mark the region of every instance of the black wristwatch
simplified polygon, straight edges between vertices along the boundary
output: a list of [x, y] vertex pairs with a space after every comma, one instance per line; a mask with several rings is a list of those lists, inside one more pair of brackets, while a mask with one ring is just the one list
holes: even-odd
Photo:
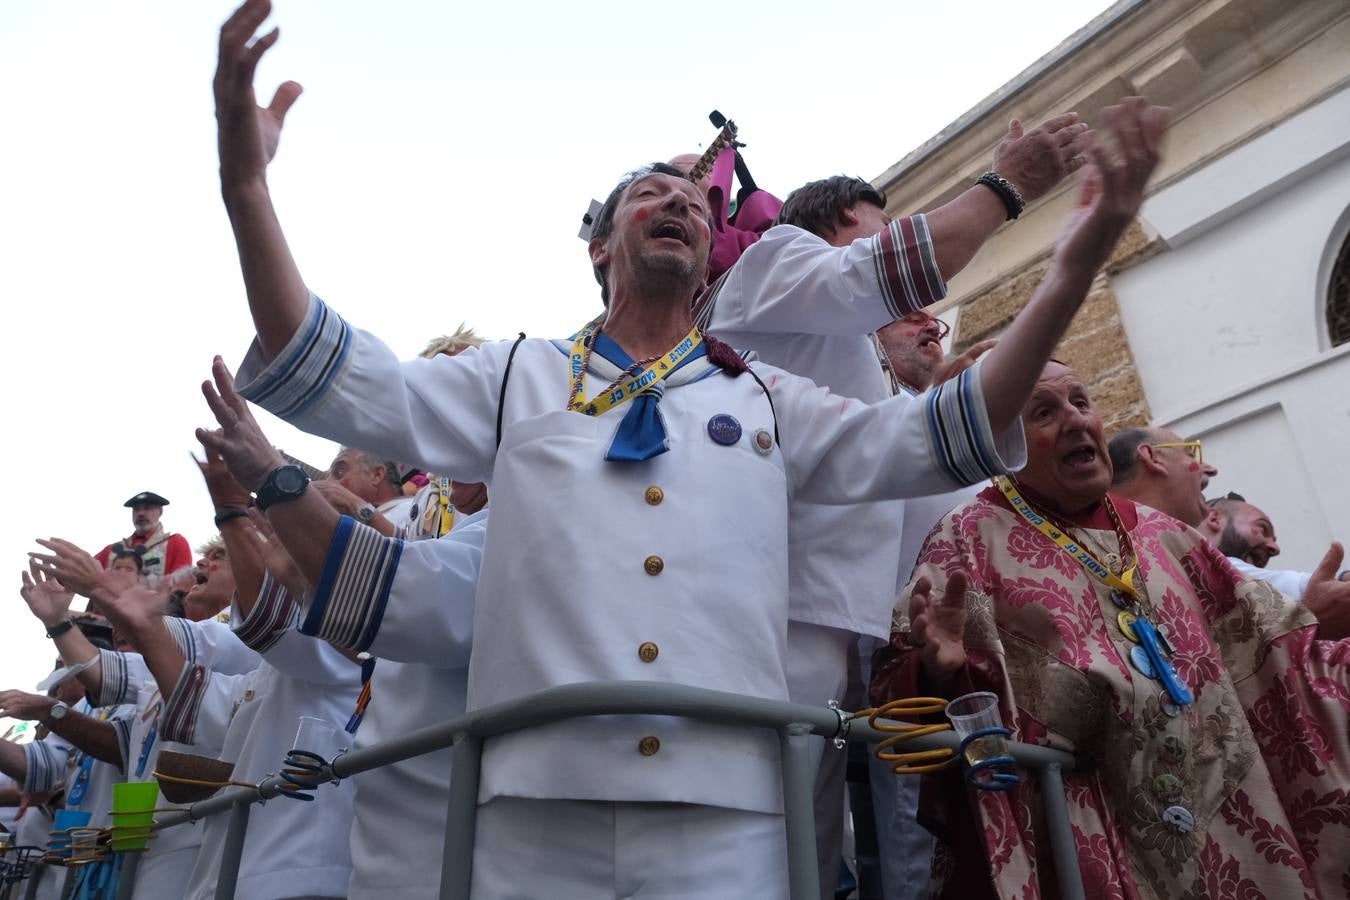
[[301, 467], [293, 464], [287, 464], [274, 469], [258, 490], [256, 496], [256, 504], [259, 509], [264, 511], [276, 503], [291, 501], [299, 498], [304, 494], [311, 479]]

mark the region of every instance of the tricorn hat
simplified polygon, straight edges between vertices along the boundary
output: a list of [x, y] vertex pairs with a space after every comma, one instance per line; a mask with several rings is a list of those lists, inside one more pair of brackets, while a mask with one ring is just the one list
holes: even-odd
[[132, 497], [124, 503], [124, 506], [130, 508], [140, 505], [154, 505], [163, 507], [169, 505], [169, 501], [156, 493], [148, 491], [144, 491]]

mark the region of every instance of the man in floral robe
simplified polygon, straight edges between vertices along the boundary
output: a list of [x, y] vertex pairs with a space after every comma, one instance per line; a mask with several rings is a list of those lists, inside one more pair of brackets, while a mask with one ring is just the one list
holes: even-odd
[[[913, 580], [897, 605], [891, 643], [880, 652], [872, 688], [875, 702], [924, 693], [952, 697], [973, 690], [993, 691], [1012, 740], [1064, 749], [1092, 759], [1092, 770], [1064, 775], [1071, 820], [1087, 895], [1099, 898], [1325, 898], [1350, 896], [1350, 641], [1319, 641], [1315, 617], [1261, 581], [1246, 580], [1201, 534], [1171, 517], [1107, 493], [1112, 474], [1101, 424], [1081, 382], [1067, 366], [1051, 362], [1022, 413], [1030, 460], [1007, 494], [998, 483], [944, 518], [926, 540]], [[1051, 857], [1040, 823], [1039, 784], [1031, 777], [1010, 793], [969, 791], [954, 771], [927, 780], [920, 815], [945, 844], [935, 868], [944, 896], [1030, 898], [1056, 894]], [[1124, 580], [1137, 559], [1140, 607], [1172, 646], [1168, 661], [1195, 700], [1181, 705], [1135, 667], [1113, 591], [1051, 538], [1057, 529]], [[1015, 510], [1008, 496], [1020, 496], [1051, 525], [1048, 534]]]

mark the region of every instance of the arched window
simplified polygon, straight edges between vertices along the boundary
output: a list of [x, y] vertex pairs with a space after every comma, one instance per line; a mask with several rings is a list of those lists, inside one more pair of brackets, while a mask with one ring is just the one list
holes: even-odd
[[1333, 347], [1350, 343], [1350, 235], [1340, 249], [1333, 267], [1327, 296], [1326, 315], [1329, 341]]

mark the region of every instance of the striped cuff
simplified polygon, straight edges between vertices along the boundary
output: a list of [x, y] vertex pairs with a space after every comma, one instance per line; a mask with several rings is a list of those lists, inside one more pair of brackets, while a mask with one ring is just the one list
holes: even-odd
[[53, 790], [62, 783], [66, 775], [66, 755], [57, 755], [45, 741], [33, 741], [23, 745], [26, 761], [26, 769], [23, 781], [20, 786], [23, 793], [34, 794], [45, 794]]
[[258, 597], [248, 616], [233, 625], [234, 634], [247, 646], [259, 653], [264, 653], [295, 625], [298, 617], [298, 610], [290, 592], [266, 573]]
[[873, 238], [876, 272], [883, 299], [890, 314], [896, 319], [943, 299], [946, 293], [946, 285], [939, 270], [925, 216], [921, 214], [895, 220]]
[[378, 632], [403, 546], [403, 540], [385, 537], [370, 527], [357, 524], [353, 518], [344, 516], [339, 523], [329, 548], [324, 571], [300, 628], [301, 632], [358, 652], [366, 651]]
[[186, 664], [172, 693], [165, 703], [160, 715], [159, 723], [161, 740], [189, 744], [194, 743], [195, 729], [203, 697], [210, 678], [210, 672], [205, 666]]
[[131, 684], [125, 653], [99, 648], [99, 655], [101, 670], [101, 682], [98, 694], [88, 698], [91, 707], [96, 708], [126, 704], [134, 704], [138, 702], [139, 684]]
[[238, 391], [242, 396], [281, 418], [291, 420], [302, 416], [319, 402], [348, 364], [352, 335], [351, 327], [312, 293], [310, 305], [303, 322], [287, 346], [276, 358]]
[[130, 753], [130, 732], [132, 720], [126, 717], [119, 717], [108, 720], [109, 724], [113, 726], [118, 744], [120, 758], [122, 762], [121, 767], [124, 773], [128, 770]]
[[177, 645], [184, 658], [189, 662], [194, 662], [197, 657], [196, 635], [190, 621], [183, 618], [166, 616], [162, 620], [166, 629]]
[[926, 404], [925, 415], [930, 453], [953, 482], [962, 486], [976, 483], [1004, 472], [1006, 467], [995, 448], [995, 439], [991, 431], [979, 381], [981, 364], [977, 363], [957, 377], [938, 386], [917, 398]]

